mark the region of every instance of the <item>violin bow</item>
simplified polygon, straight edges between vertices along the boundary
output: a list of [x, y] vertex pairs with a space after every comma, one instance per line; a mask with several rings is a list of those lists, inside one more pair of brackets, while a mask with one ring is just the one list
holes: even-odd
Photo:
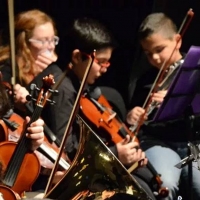
[[8, 0], [8, 4], [9, 20], [9, 26], [10, 36], [10, 40], [11, 56], [12, 71], [12, 75], [11, 82], [13, 86], [16, 82], [16, 76], [15, 59], [15, 39], [14, 35], [15, 30], [14, 23], [14, 7], [13, 0]]
[[81, 83], [76, 99], [72, 110], [64, 133], [63, 138], [61, 142], [60, 148], [57, 159], [55, 162], [54, 166], [51, 172], [47, 185], [45, 189], [44, 195], [45, 197], [51, 188], [53, 179], [53, 178], [58, 167], [58, 164], [60, 159], [62, 155], [63, 149], [64, 149], [67, 137], [69, 134], [71, 130], [72, 125], [75, 119], [79, 105], [80, 99], [83, 93], [86, 83], [86, 81], [93, 63], [95, 56], [95, 54], [96, 50], [94, 50], [92, 54], [87, 58], [89, 58], [87, 67], [82, 80]]
[[12, 102], [14, 102], [14, 91], [13, 87], [16, 83], [16, 67], [15, 50], [15, 34], [14, 17], [14, 5], [13, 0], [8, 0], [8, 7], [9, 21], [9, 25], [10, 41], [10, 45], [11, 61], [12, 71], [11, 84], [12, 98]]
[[164, 61], [154, 82], [143, 105], [143, 107], [145, 110], [145, 111], [141, 116], [139, 120], [136, 125], [136, 129], [134, 124], [132, 127], [131, 125], [130, 129], [131, 131], [135, 130], [135, 135], [137, 135], [140, 128], [144, 121], [144, 117], [147, 112], [148, 108], [152, 101], [152, 98], [150, 98], [154, 92], [155, 93], [158, 90], [160, 82], [162, 82], [163, 77], [166, 69], [167, 69], [168, 65], [168, 64], [174, 53], [178, 44], [183, 37], [194, 15], [194, 13], [191, 8], [190, 8], [187, 13], [183, 20], [179, 29], [177, 33], [181, 35], [180, 36], [177, 41], [175, 46], [169, 57], [169, 58]]

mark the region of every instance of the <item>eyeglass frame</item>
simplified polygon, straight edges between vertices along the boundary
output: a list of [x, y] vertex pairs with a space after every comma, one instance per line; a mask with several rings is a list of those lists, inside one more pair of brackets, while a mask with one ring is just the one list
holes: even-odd
[[[32, 38], [29, 39], [29, 42], [33, 42], [42, 44], [44, 47], [46, 41], [47, 43], [48, 41], [49, 46], [51, 41], [51, 44], [53, 42], [55, 46], [58, 45], [60, 38], [58, 36], [54, 36], [53, 39], [54, 40], [44, 40]], [[56, 38], [57, 41], [55, 41]]]
[[[99, 60], [95, 58], [94, 57], [94, 62], [102, 67], [107, 68], [109, 67], [111, 63], [108, 61], [103, 62], [99, 62]], [[88, 58], [90, 58], [90, 55], [84, 52], [80, 52]]]

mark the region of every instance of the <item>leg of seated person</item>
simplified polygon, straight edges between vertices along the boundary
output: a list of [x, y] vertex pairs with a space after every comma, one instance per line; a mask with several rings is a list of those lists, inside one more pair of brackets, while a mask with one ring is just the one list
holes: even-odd
[[169, 190], [169, 196], [163, 199], [166, 200], [171, 200], [175, 199], [177, 195], [179, 182], [181, 171], [181, 170], [174, 167], [174, 165], [178, 163], [181, 160], [178, 154], [174, 151], [169, 148], [164, 147], [160, 146], [155, 146], [150, 148], [145, 152], [148, 159], [152, 164], [156, 171], [160, 174], [161, 174], [161, 179], [163, 182], [163, 187], [167, 187]]
[[136, 180], [146, 192], [151, 199], [154, 200], [156, 199], [150, 188], [146, 182], [139, 177], [135, 175], [132, 176], [136, 179]]
[[[186, 195], [185, 199], [186, 198], [188, 199], [199, 200], [200, 198], [200, 172], [198, 169], [198, 163], [196, 162], [191, 162], [192, 166], [189, 164], [182, 168], [181, 177], [181, 186], [183, 186], [182, 191], [184, 191], [184, 195]], [[186, 142], [182, 142], [184, 143], [170, 143], [170, 144], [174, 150], [175, 149], [178, 154], [180, 155], [181, 159], [183, 159], [187, 157], [187, 156], [191, 154], [191, 152]], [[190, 172], [188, 170], [189, 168], [187, 167], [191, 166], [192, 172], [191, 170], [192, 177], [189, 177], [190, 176]], [[191, 178], [191, 182], [190, 183], [190, 178]], [[192, 194], [192, 198], [191, 196]]]
[[198, 169], [197, 162], [192, 162], [192, 184], [191, 186], [189, 180], [190, 176], [189, 178], [188, 167], [190, 166], [185, 166], [182, 170], [182, 178], [181, 182], [182, 180], [185, 187], [186, 185], [185, 190], [188, 196], [188, 199], [192, 198], [190, 196], [189, 190], [190, 191], [191, 191], [193, 196], [193, 200], [199, 200], [200, 198], [200, 171]]

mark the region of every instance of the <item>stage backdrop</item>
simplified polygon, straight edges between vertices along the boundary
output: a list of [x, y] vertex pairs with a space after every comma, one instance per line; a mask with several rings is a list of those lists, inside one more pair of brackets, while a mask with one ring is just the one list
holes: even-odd
[[[134, 92], [134, 84], [130, 84], [147, 69], [137, 65], [138, 61], [141, 57], [141, 50], [137, 41], [136, 33], [141, 22], [149, 13], [156, 11], [164, 11], [171, 17], [172, 17], [179, 27], [185, 14], [190, 7], [194, 7], [195, 17], [191, 25], [183, 38], [183, 51], [187, 51], [190, 45], [200, 45], [200, 36], [199, 24], [200, 19], [197, 8], [198, 10], [200, 7], [200, 1], [198, 0], [140, 0], [82, 0], [14, 0], [14, 10], [16, 14], [22, 11], [33, 9], [35, 8], [40, 9], [53, 17], [56, 23], [59, 37], [60, 37], [62, 43], [62, 38], [65, 32], [74, 18], [85, 16], [95, 18], [106, 25], [111, 31], [118, 42], [119, 46], [114, 53], [111, 60], [112, 64], [107, 73], [102, 78], [97, 81], [99, 85], [115, 87], [121, 94], [128, 105], [128, 96]], [[1, 30], [6, 27], [8, 23], [7, 0], [0, 0], [0, 28]], [[66, 52], [59, 51], [59, 45], [57, 50], [60, 54], [64, 54]], [[128, 94], [128, 86], [131, 85], [131, 90]]]

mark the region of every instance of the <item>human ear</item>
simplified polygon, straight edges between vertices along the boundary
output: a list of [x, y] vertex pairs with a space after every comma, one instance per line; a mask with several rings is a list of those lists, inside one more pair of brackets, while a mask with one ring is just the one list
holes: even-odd
[[175, 36], [175, 40], [177, 43], [176, 48], [178, 51], [181, 47], [182, 43], [182, 38], [180, 34], [176, 34]]
[[73, 50], [72, 54], [72, 58], [71, 59], [72, 63], [77, 64], [82, 61], [81, 53], [79, 49], [74, 49], [76, 50]]

